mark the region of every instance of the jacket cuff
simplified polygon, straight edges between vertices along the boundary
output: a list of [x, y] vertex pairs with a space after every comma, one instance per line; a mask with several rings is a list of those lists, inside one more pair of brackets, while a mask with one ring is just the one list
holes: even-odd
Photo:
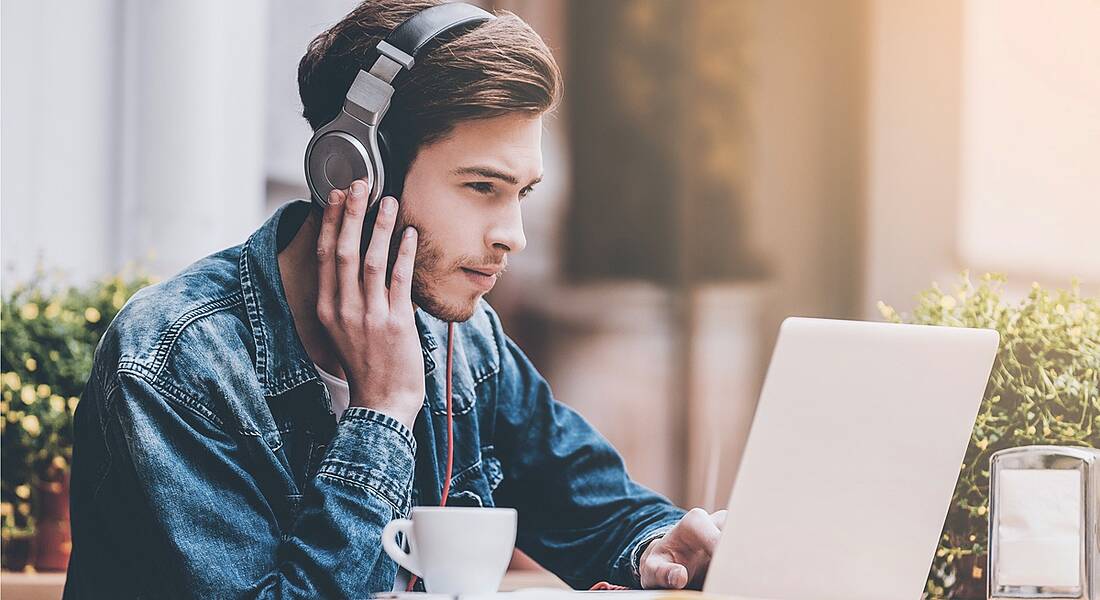
[[411, 492], [416, 444], [413, 434], [403, 423], [386, 414], [364, 407], [349, 407], [342, 415], [330, 447], [320, 465], [318, 474], [346, 483], [363, 487], [379, 496], [390, 504], [398, 515], [403, 516], [409, 513], [411, 502]]

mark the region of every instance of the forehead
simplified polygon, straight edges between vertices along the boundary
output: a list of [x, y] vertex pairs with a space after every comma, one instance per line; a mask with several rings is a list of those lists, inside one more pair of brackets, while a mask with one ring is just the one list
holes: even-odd
[[542, 173], [542, 155], [541, 151], [542, 115], [513, 114], [490, 118], [459, 122], [447, 136], [420, 149], [420, 156], [444, 163], [449, 167], [460, 166], [467, 163], [489, 165], [515, 175], [521, 179], [534, 179]]

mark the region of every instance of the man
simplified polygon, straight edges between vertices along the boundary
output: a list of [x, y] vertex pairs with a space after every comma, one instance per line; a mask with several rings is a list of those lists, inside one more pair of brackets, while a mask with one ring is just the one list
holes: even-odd
[[[555, 107], [562, 91], [558, 67], [540, 37], [516, 16], [506, 13], [443, 42], [398, 81], [386, 123], [394, 164], [405, 172], [400, 203], [388, 196], [371, 224], [364, 181], [332, 193], [323, 212], [302, 201], [284, 205], [243, 244], [201, 259], [173, 278], [135, 294], [104, 335], [76, 417], [72, 493], [73, 550], [65, 597], [358, 597], [402, 586], [404, 576], [381, 550], [380, 531], [415, 505], [440, 504], [447, 452], [446, 360], [449, 322], [456, 322], [453, 369], [454, 457], [447, 505], [512, 506], [519, 511], [518, 546], [573, 586], [584, 589], [601, 580], [634, 587], [699, 587], [725, 513], [686, 512], [630, 480], [617, 453], [582, 417], [553, 399], [545, 381], [507, 335], [483, 297], [524, 242], [520, 203], [542, 176], [541, 118]], [[354, 75], [372, 60], [376, 41], [432, 1], [371, 0], [312, 42], [298, 69], [304, 115], [315, 129], [335, 116]], [[363, 252], [364, 225], [373, 231]]]

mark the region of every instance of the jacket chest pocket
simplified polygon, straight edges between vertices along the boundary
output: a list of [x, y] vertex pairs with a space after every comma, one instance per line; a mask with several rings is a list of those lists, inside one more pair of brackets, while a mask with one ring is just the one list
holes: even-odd
[[479, 461], [453, 477], [447, 500], [447, 506], [490, 507], [496, 506], [493, 500], [493, 493], [502, 481], [504, 476], [500, 461], [490, 453], [484, 453]]

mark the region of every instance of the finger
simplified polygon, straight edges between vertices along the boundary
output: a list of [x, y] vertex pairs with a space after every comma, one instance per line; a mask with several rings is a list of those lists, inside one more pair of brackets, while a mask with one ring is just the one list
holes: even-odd
[[727, 518], [728, 510], [723, 510], [717, 511], [711, 514], [711, 519], [719, 530], [723, 529]]
[[397, 207], [397, 200], [390, 196], [381, 199], [381, 204], [368, 247], [364, 256], [362, 274], [367, 302], [372, 304], [377, 302], [382, 303], [388, 302], [386, 287], [386, 276], [391, 236], [396, 219]]
[[316, 253], [318, 272], [318, 304], [327, 303], [326, 309], [331, 308], [335, 299], [336, 289], [336, 278], [335, 261], [336, 239], [342, 220], [345, 195], [341, 190], [333, 190], [328, 197], [328, 204], [324, 209], [317, 241]]
[[666, 554], [653, 553], [643, 565], [640, 580], [644, 588], [683, 589], [688, 583], [688, 572], [685, 566], [668, 559]]
[[389, 299], [391, 308], [403, 305], [411, 307], [411, 284], [417, 247], [418, 233], [414, 227], [407, 227], [404, 232], [392, 272], [391, 282], [389, 292]]
[[363, 181], [357, 180], [352, 183], [350, 196], [344, 204], [343, 219], [337, 240], [336, 261], [336, 269], [340, 310], [358, 313], [362, 310], [362, 292], [359, 275], [359, 263], [362, 228], [367, 208], [368, 188]]

